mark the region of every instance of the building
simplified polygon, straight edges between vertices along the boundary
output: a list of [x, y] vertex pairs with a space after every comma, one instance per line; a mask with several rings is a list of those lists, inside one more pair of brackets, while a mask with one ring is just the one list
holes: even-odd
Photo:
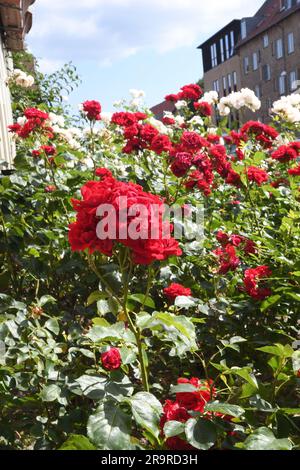
[[238, 19], [234, 20], [198, 47], [202, 50], [204, 73], [204, 86], [206, 91], [214, 89], [219, 92], [220, 96], [225, 96], [232, 91], [246, 87], [253, 89], [262, 102], [261, 110], [255, 114], [249, 111], [244, 114], [244, 119], [256, 118], [265, 122], [269, 121], [270, 108], [273, 102], [282, 96], [296, 91], [300, 77], [300, 0], [267, 0], [253, 17]]
[[0, 39], [0, 163], [5, 161], [10, 168], [14, 157], [14, 144], [11, 137], [8, 132], [7, 126], [12, 123], [13, 120], [10, 93], [7, 83], [8, 76], [13, 67], [11, 56], [11, 51], [21, 51], [24, 47], [24, 38], [31, 28], [32, 24], [32, 14], [27, 10], [36, 0], [6, 0], [0, 3], [0, 28], [1, 32]]

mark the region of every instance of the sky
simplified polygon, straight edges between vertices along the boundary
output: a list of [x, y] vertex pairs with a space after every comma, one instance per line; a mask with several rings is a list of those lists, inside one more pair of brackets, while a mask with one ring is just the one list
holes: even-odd
[[129, 97], [129, 89], [143, 89], [146, 93], [146, 102], [150, 107], [161, 102], [166, 94], [177, 92], [181, 86], [197, 81], [203, 75], [201, 51], [196, 48], [215, 32], [233, 19], [253, 15], [262, 4], [263, 0], [255, 0], [245, 3], [245, 0], [52, 0], [37, 0], [31, 8], [33, 15], [33, 27], [27, 38], [28, 47], [38, 59], [43, 72], [48, 73], [71, 61], [76, 66], [82, 81], [81, 87], [70, 96], [70, 103], [75, 106], [88, 99], [95, 99], [101, 102], [105, 111], [113, 111], [113, 103], [118, 100]]

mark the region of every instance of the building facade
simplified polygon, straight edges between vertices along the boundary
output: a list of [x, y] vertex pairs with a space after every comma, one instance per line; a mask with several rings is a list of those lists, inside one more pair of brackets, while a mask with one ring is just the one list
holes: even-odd
[[245, 119], [257, 118], [266, 123], [269, 119], [271, 104], [283, 95], [295, 92], [299, 87], [297, 82], [300, 78], [300, 0], [267, 0], [253, 17], [233, 21], [201, 45], [204, 70], [204, 82], [205, 90], [218, 90], [220, 97], [225, 96], [232, 91], [246, 87], [253, 89], [262, 103], [261, 109], [255, 114], [249, 111], [244, 114]]
[[[11, 51], [19, 51], [24, 49], [24, 39], [27, 32], [31, 29], [32, 23], [32, 15], [28, 9], [36, 0], [5, 0], [5, 2], [0, 2], [0, 97], [0, 169], [10, 168], [13, 162], [15, 149], [13, 140], [11, 136], [8, 132], [8, 125], [12, 124], [13, 120], [12, 112], [11, 99], [9, 89], [7, 82], [10, 73], [13, 69], [13, 65], [11, 55]], [[1, 165], [1, 162], [5, 162], [5, 166]]]

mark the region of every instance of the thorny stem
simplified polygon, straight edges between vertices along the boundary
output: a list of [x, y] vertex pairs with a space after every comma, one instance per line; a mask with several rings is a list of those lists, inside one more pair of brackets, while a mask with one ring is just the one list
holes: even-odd
[[[138, 349], [138, 354], [143, 385], [145, 391], [149, 392], [149, 387], [147, 365], [146, 367], [142, 342], [142, 336], [141, 331], [134, 323], [130, 313], [127, 308], [127, 304], [129, 288], [129, 284], [133, 269], [131, 260], [130, 259], [129, 273], [126, 280], [125, 272], [127, 268], [125, 260], [120, 265], [124, 287], [124, 292], [123, 301], [115, 294], [109, 284], [99, 271], [96, 266], [94, 261], [91, 255], [88, 255], [88, 261], [91, 268], [105, 287], [107, 291], [118, 303], [122, 308], [125, 315], [130, 329], [135, 337]], [[120, 257], [119, 260], [120, 263]]]

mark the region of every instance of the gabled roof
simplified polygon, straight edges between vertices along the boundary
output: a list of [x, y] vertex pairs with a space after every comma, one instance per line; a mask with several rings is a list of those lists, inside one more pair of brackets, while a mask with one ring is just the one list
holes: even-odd
[[0, 0], [0, 14], [1, 30], [6, 47], [10, 50], [22, 50], [24, 47], [24, 40], [25, 36], [30, 30], [32, 26], [32, 14], [28, 10], [31, 5], [36, 1], [34, 0]]
[[298, 3], [288, 9], [284, 9], [280, 10], [280, 5], [279, 0], [267, 0], [253, 17], [254, 21], [250, 23], [250, 28], [247, 32], [247, 36], [245, 39], [238, 41], [237, 48], [245, 44], [249, 41], [256, 37], [257, 35], [261, 34], [282, 21], [298, 10], [300, 10], [300, 4]]
[[236, 19], [233, 20], [225, 26], [219, 30], [213, 35], [199, 46], [198, 45], [197, 49], [201, 49], [209, 43], [214, 41], [214, 39], [220, 35], [224, 32], [224, 33], [228, 30], [232, 28], [236, 23], [240, 23], [240, 20]]
[[155, 106], [150, 109], [154, 115], [156, 119], [161, 120], [162, 120], [164, 116], [164, 112], [168, 111], [173, 113], [176, 109], [174, 102], [168, 101], [163, 101], [163, 102]]

